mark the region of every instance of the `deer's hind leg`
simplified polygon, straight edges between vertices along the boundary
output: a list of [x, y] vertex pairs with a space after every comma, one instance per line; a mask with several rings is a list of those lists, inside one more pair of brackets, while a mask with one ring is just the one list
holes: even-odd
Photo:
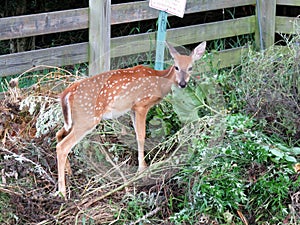
[[[86, 123], [86, 124], [81, 123], [77, 123], [80, 124], [77, 126], [73, 125], [69, 133], [64, 137], [58, 143], [56, 147], [57, 156], [58, 172], [58, 191], [61, 192], [66, 198], [66, 193], [65, 174], [65, 169], [67, 165], [68, 161], [67, 162], [67, 157], [72, 148], [85, 137], [87, 133], [88, 133], [94, 129], [95, 125], [93, 124]], [[60, 134], [65, 134], [63, 130], [60, 130], [57, 135], [59, 140], [61, 138]]]
[[[70, 132], [66, 131], [64, 127], [62, 127], [56, 134], [56, 136], [57, 144], [63, 140]], [[72, 171], [70, 163], [67, 157], [66, 159], [65, 168], [68, 175], [72, 175]]]

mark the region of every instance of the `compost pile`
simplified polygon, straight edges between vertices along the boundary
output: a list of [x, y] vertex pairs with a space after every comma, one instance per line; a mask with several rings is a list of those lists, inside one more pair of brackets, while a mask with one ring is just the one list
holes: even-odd
[[[74, 224], [74, 221], [91, 221], [98, 224], [103, 224], [117, 221], [123, 207], [131, 197], [133, 191], [152, 193], [156, 196], [155, 204], [144, 208], [150, 213], [145, 216], [150, 216], [162, 211], [162, 217], [168, 217], [169, 213], [166, 208], [162, 209], [169, 195], [181, 192], [178, 188], [171, 188], [174, 184], [166, 182], [177, 170], [164, 163], [168, 169], [159, 168], [157, 173], [152, 173], [151, 179], [144, 174], [136, 175], [137, 163], [136, 151], [131, 151], [136, 143], [133, 128], [128, 122], [100, 123], [99, 128], [76, 146], [69, 157], [73, 173], [67, 177], [68, 195], [68, 201], [64, 200], [57, 192], [56, 144], [55, 133], [62, 125], [62, 117], [58, 97], [60, 92], [73, 81], [81, 78], [59, 68], [46, 74], [27, 76], [22, 75], [6, 84], [6, 90], [4, 98], [0, 101], [1, 113], [0, 123], [1, 157], [0, 165], [2, 178], [0, 189], [10, 200], [7, 208], [2, 210], [3, 218], [10, 218], [7, 223], [37, 224]], [[20, 84], [29, 79], [34, 79], [34, 85], [24, 89], [19, 88]], [[11, 218], [12, 213], [15, 217]]]

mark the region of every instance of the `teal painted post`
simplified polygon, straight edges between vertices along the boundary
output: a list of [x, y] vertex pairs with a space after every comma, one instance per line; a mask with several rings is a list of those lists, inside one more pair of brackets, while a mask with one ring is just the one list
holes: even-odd
[[166, 37], [166, 33], [167, 17], [167, 13], [163, 11], [160, 11], [158, 21], [158, 28], [156, 42], [156, 49], [155, 68], [157, 70], [163, 70], [164, 68], [164, 52]]

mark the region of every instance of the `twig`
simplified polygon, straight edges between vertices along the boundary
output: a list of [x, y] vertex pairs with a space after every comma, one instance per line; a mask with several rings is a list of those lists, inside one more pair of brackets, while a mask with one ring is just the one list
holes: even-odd
[[3, 192], [11, 195], [15, 195], [20, 197], [21, 195], [22, 197], [22, 194], [11, 190], [3, 187], [4, 186], [0, 184], [0, 192]]
[[54, 184], [56, 183], [52, 178], [52, 177], [48, 175], [48, 174], [42, 167], [42, 166], [23, 156], [10, 151], [10, 150], [3, 148], [0, 149], [5, 152], [10, 154], [11, 156], [11, 157], [15, 158], [15, 160], [21, 163], [25, 162], [29, 162], [29, 163], [33, 164], [40, 174], [40, 175], [44, 175], [46, 178], [48, 180]]
[[239, 216], [245, 225], [248, 225], [248, 222], [246, 218], [240, 210], [237, 210], [237, 212]]
[[[135, 221], [130, 223], [129, 225], [134, 225], [139, 223], [150, 217], [154, 215], [162, 209], [162, 206], [161, 206], [158, 207], [148, 213], [142, 217]], [[166, 202], [162, 203], [163, 206], [164, 203]]]
[[140, 179], [140, 176], [136, 177], [138, 178], [134, 178], [128, 181], [114, 189], [102, 195], [101, 196], [94, 199], [88, 203], [87, 202], [86, 207], [88, 207], [95, 203], [96, 202], [97, 202], [104, 199], [105, 198], [121, 190], [126, 187], [127, 187], [132, 183], [137, 180]]
[[[101, 148], [101, 152], [105, 155], [106, 159], [118, 172], [122, 178], [124, 183], [127, 183], [127, 179], [121, 170], [120, 167], [115, 164], [107, 152], [104, 148]], [[125, 188], [126, 193], [130, 192], [129, 191], [127, 187], [128, 186], [123, 187]]]
[[21, 74], [19, 75], [18, 79], [27, 73], [32, 71], [40, 69], [41, 70], [43, 68], [53, 69], [57, 69], [66, 73], [70, 75], [72, 75], [69, 71], [59, 67], [54, 66], [42, 65], [38, 65], [36, 66], [31, 68], [27, 70]]

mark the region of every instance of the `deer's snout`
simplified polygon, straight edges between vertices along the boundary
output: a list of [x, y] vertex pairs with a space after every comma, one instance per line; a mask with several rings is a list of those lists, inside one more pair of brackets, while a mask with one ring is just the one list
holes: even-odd
[[182, 70], [178, 73], [178, 77], [177, 81], [179, 88], [185, 88], [187, 85], [188, 79], [189, 81], [189, 74], [186, 72]]
[[187, 82], [184, 80], [183, 80], [179, 82], [178, 85], [180, 88], [185, 88], [187, 86]]

